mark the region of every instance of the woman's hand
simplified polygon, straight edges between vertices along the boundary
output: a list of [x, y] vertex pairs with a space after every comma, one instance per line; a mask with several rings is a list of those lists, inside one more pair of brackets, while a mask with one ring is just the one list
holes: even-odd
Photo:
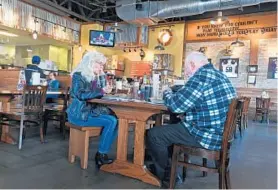
[[108, 85], [103, 88], [101, 89], [105, 92], [103, 93], [110, 94], [112, 91], [112, 86]]

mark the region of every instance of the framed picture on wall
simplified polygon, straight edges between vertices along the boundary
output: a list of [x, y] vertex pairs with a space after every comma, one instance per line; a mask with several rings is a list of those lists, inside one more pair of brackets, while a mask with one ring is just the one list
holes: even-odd
[[256, 76], [254, 75], [249, 75], [248, 78], [248, 84], [256, 84]]
[[248, 65], [247, 68], [248, 73], [257, 73], [258, 71], [258, 65]]
[[227, 77], [232, 78], [237, 78], [238, 76], [239, 60], [239, 58], [223, 58], [225, 59], [220, 59], [219, 70], [223, 72]]
[[277, 61], [277, 57], [270, 57], [269, 60], [268, 67], [267, 78], [270, 79], [277, 79], [278, 77], [278, 68]]

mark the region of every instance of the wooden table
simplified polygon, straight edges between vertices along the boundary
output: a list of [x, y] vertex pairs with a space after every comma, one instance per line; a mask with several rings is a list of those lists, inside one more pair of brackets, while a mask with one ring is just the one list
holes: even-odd
[[[147, 103], [135, 102], [125, 102], [113, 100], [94, 99], [87, 102], [93, 103], [97, 103], [107, 105], [110, 109], [114, 111], [118, 118], [119, 131], [118, 132], [117, 153], [116, 160], [111, 164], [102, 166], [101, 170], [108, 172], [121, 174], [122, 175], [138, 179], [144, 182], [157, 186], [161, 186], [160, 180], [148, 171], [144, 164], [145, 150], [145, 130], [146, 122], [150, 116], [161, 113], [168, 110], [165, 106], [161, 105], [156, 105]], [[132, 163], [127, 160], [128, 136], [128, 125], [129, 121], [135, 121], [136, 125], [135, 126], [134, 149], [134, 158]]]
[[[17, 95], [22, 95], [22, 91], [17, 90], [1, 89], [0, 87], [0, 105], [1, 103], [0, 109], [0, 113], [2, 109], [3, 112], [8, 111], [10, 111], [11, 107], [10, 104], [12, 99]], [[15, 144], [17, 143], [15, 139], [10, 135], [9, 126], [2, 126], [2, 128], [1, 141], [10, 144]], [[47, 91], [47, 94], [53, 94], [62, 95], [66, 94], [67, 91], [65, 90], [60, 90], [56, 91]]]

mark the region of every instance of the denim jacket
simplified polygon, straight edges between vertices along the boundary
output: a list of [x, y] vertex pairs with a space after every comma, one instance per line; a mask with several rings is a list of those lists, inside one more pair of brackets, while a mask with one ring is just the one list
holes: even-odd
[[86, 121], [88, 120], [88, 116], [91, 114], [95, 116], [97, 116], [102, 113], [97, 105], [87, 103], [86, 101], [91, 99], [100, 98], [103, 96], [103, 92], [102, 92], [101, 88], [92, 88], [91, 82], [87, 82], [85, 78], [78, 72], [73, 74], [72, 78], [72, 82], [71, 95], [72, 101], [67, 110], [68, 117], [75, 119]]

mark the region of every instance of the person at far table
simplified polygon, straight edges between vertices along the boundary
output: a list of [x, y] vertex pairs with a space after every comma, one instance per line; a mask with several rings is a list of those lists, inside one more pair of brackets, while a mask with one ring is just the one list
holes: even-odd
[[39, 72], [40, 74], [40, 78], [46, 78], [45, 74], [44, 74], [42, 69], [37, 66], [40, 64], [41, 60], [42, 59], [38, 56], [33, 56], [32, 59], [32, 64], [28, 65], [27, 66], [25, 70], [25, 74], [26, 82], [27, 85], [32, 85], [31, 83], [32, 73], [35, 72]]
[[95, 104], [90, 104], [85, 101], [92, 99], [100, 98], [106, 93], [110, 93], [112, 90], [111, 86], [105, 85], [105, 77], [99, 77], [104, 75], [103, 69], [106, 62], [106, 57], [102, 54], [98, 52], [94, 51], [88, 51], [83, 57], [81, 61], [75, 70], [71, 73], [72, 77], [72, 85], [71, 92], [72, 102], [67, 109], [68, 117], [69, 122], [73, 124], [81, 127], [92, 126], [99, 127], [103, 127], [103, 128], [99, 144], [98, 150], [95, 156], [95, 163], [98, 168], [104, 164], [109, 164], [113, 162], [113, 160], [109, 159], [107, 155], [117, 135], [117, 118], [111, 114], [110, 110], [106, 107]]
[[[47, 81], [48, 85], [48, 91], [52, 91], [53, 92], [58, 91], [60, 86], [60, 82], [57, 80], [56, 79], [56, 73], [54, 72], [50, 72], [48, 76], [49, 80]], [[46, 102], [49, 103], [53, 102], [53, 99], [57, 99], [59, 95], [55, 94], [48, 94], [47, 97]]]
[[164, 182], [169, 182], [170, 174], [170, 164], [168, 160], [168, 148], [175, 144], [181, 144], [189, 146], [205, 148], [211, 150], [219, 150], [221, 147], [225, 121], [229, 106], [232, 100], [236, 95], [235, 89], [225, 74], [215, 69], [213, 65], [209, 63], [207, 58], [203, 53], [197, 52], [192, 52], [186, 57], [185, 64], [185, 68], [186, 74], [189, 78], [186, 84], [181, 88], [175, 92], [170, 89], [165, 90], [163, 94], [164, 103], [171, 112], [178, 114], [185, 114], [181, 117], [181, 121], [177, 124], [167, 125], [150, 129], [147, 134], [147, 146], [149, 149], [154, 163], [152, 172], [160, 178]]

